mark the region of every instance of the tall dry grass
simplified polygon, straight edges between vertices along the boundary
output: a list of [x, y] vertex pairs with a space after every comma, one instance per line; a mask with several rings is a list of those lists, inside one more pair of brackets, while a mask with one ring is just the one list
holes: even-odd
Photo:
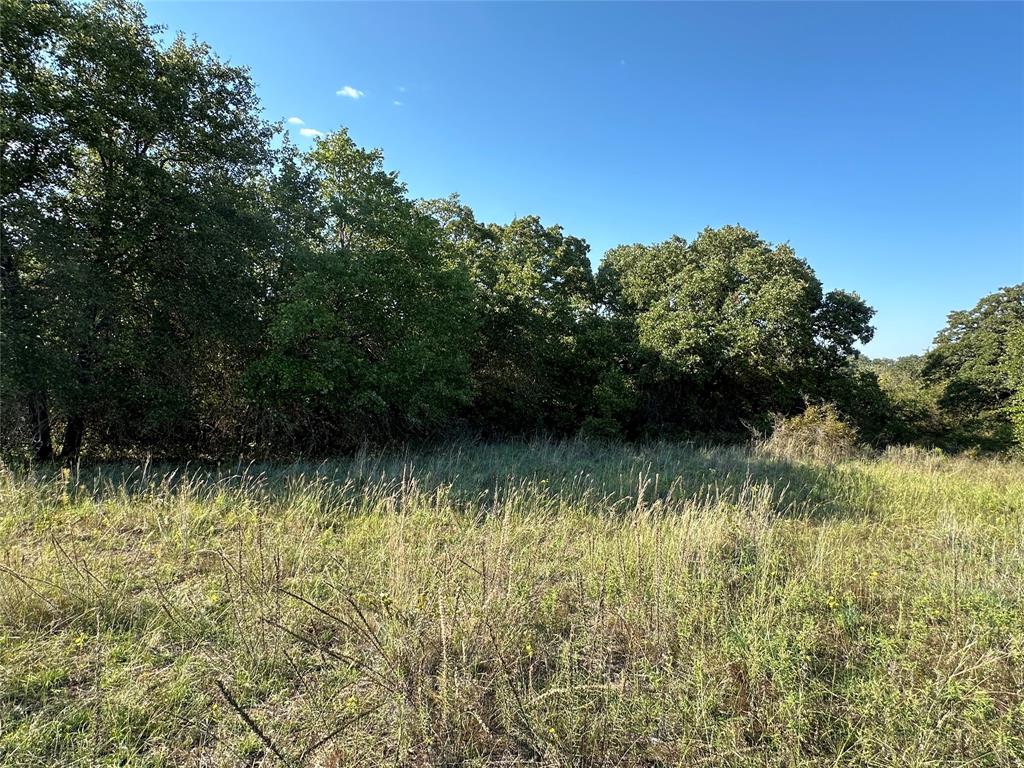
[[208, 467], [104, 467], [86, 472], [0, 476], [0, 761], [8, 765], [622, 765], [1020, 765], [1024, 757], [1024, 475], [1020, 464], [898, 452], [840, 462], [790, 461], [742, 449], [669, 444], [641, 447], [541, 442], [525, 444], [459, 445], [431, 453], [363, 454], [348, 461], [315, 465]]

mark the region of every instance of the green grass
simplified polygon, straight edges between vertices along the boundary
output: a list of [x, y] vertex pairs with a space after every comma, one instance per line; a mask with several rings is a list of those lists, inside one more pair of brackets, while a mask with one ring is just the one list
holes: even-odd
[[457, 447], [427, 454], [363, 455], [339, 464], [210, 468], [108, 467], [54, 475], [2, 473], [0, 488], [0, 763], [11, 765], [279, 765], [274, 749], [295, 765], [824, 766], [1024, 766], [1024, 466], [907, 452], [831, 465], [786, 461], [738, 448], [536, 443]]

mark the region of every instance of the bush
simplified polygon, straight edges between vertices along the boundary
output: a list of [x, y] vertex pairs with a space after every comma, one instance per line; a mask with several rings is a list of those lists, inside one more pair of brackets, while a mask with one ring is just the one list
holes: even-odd
[[862, 453], [864, 449], [860, 442], [857, 430], [840, 418], [834, 404], [808, 405], [804, 413], [787, 418], [776, 417], [771, 435], [760, 443], [759, 449], [770, 455], [793, 459], [810, 459], [829, 462], [833, 462]]
[[614, 419], [605, 417], [589, 416], [583, 422], [578, 432], [579, 437], [585, 440], [614, 442], [623, 439], [621, 425]]

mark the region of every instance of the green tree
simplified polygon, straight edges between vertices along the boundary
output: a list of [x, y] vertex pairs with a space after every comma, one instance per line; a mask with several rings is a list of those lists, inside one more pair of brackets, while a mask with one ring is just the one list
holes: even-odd
[[925, 380], [923, 375], [924, 357], [920, 355], [910, 355], [894, 359], [862, 359], [859, 366], [863, 372], [873, 375], [876, 379], [883, 398], [883, 421], [876, 436], [880, 442], [903, 444], [919, 443], [945, 445], [948, 425], [939, 403], [940, 389]]
[[46, 61], [60, 55], [73, 14], [71, 6], [62, 2], [36, 3], [26, 0], [2, 0], [0, 7], [0, 166], [0, 202], [3, 210], [0, 219], [0, 356], [0, 393], [0, 432], [7, 437], [19, 434], [18, 423], [27, 416], [29, 441], [36, 458], [49, 461], [53, 453], [46, 374], [52, 363], [37, 340], [33, 320], [48, 304], [47, 295], [24, 287], [20, 266], [45, 222], [45, 201], [57, 193], [71, 159], [72, 144], [64, 119], [64, 101], [70, 96]]
[[1021, 364], [1021, 334], [1024, 327], [1024, 284], [1017, 284], [982, 298], [972, 310], [950, 312], [946, 327], [937, 335], [925, 359], [923, 374], [927, 381], [941, 388], [940, 405], [955, 420], [960, 443], [972, 443], [991, 448], [1005, 447], [1011, 440], [1020, 397]]
[[37, 457], [50, 456], [49, 422], [63, 422], [63, 457], [77, 456], [87, 431], [108, 445], [154, 444], [159, 441], [199, 439], [204, 430], [203, 391], [218, 375], [211, 370], [233, 366], [238, 344], [252, 327], [259, 284], [254, 278], [261, 250], [262, 217], [254, 182], [265, 169], [270, 128], [258, 117], [258, 104], [247, 71], [224, 64], [205, 45], [178, 38], [166, 48], [159, 46], [140, 6], [112, 0], [81, 6], [11, 1], [4, 4], [4, 57], [17, 65], [6, 75], [2, 146], [5, 158], [13, 156], [18, 177], [4, 192], [4, 368], [8, 383], [29, 400]]
[[301, 448], [320, 450], [437, 427], [469, 397], [468, 342], [475, 332], [467, 273], [433, 219], [416, 208], [396, 174], [384, 170], [381, 151], [359, 149], [343, 129], [321, 140], [305, 158], [285, 157], [273, 191], [286, 246], [273, 290], [264, 351], [249, 371], [250, 386], [268, 418], [269, 435]]
[[873, 311], [856, 295], [840, 291], [825, 293], [810, 267], [787, 245], [771, 246], [753, 232], [734, 225], [715, 230], [706, 228], [691, 244], [678, 237], [652, 246], [630, 245], [608, 251], [598, 273], [604, 304], [625, 335], [635, 338], [630, 366], [642, 396], [644, 419], [651, 425], [682, 425], [698, 429], [730, 428], [771, 411], [795, 412], [807, 397], [820, 397], [834, 387], [836, 379], [849, 378], [856, 343], [871, 340]]
[[1004, 359], [1004, 366], [1009, 384], [1012, 392], [1008, 410], [1013, 426], [1013, 434], [1017, 452], [1024, 451], [1024, 323], [1010, 332], [1007, 342], [1007, 353]]
[[450, 243], [468, 268], [473, 287], [473, 309], [480, 326], [472, 348], [473, 398], [469, 413], [472, 423], [494, 433], [519, 433], [547, 430], [563, 433], [574, 431], [592, 408], [592, 389], [599, 371], [601, 317], [597, 314], [594, 276], [588, 256], [589, 246], [581, 238], [565, 235], [560, 226], [544, 226], [536, 215], [518, 218], [506, 225], [478, 223], [471, 210], [454, 197], [422, 204], [441, 225]]

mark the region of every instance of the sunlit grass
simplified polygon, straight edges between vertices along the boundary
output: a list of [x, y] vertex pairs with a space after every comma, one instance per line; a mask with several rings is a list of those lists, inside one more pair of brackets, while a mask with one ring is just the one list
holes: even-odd
[[5, 473], [0, 481], [0, 760], [9, 765], [247, 765], [286, 762], [314, 765], [1020, 765], [1024, 756], [1024, 468], [1018, 463], [897, 452], [833, 465], [788, 462], [741, 449], [659, 444], [642, 448], [578, 443], [460, 445], [428, 453], [371, 455], [320, 465], [205, 467], [115, 467], [32, 475]]

